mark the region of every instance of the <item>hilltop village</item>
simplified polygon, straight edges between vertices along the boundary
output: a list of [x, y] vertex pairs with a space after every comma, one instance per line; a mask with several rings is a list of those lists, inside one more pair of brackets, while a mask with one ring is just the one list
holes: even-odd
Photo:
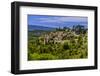
[[62, 59], [74, 59], [87, 58], [88, 54], [87, 43], [87, 36], [88, 38], [87, 34], [88, 34], [87, 28], [84, 27], [80, 25], [76, 25], [78, 26], [73, 26], [73, 28], [72, 29], [68, 28], [65, 27], [61, 29], [62, 28], [57, 28], [55, 31], [45, 32], [42, 33], [42, 31], [37, 33], [41, 34], [40, 35], [35, 37], [34, 33], [37, 34], [34, 32], [32, 32], [30, 36], [31, 39], [29, 41], [28, 51], [29, 51], [28, 55], [29, 60], [47, 60]]

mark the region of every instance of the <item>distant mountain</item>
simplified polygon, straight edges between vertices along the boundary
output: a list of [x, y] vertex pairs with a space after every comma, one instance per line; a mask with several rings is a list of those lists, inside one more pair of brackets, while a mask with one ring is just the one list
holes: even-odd
[[55, 30], [56, 28], [47, 27], [34, 25], [28, 25], [28, 29], [29, 31], [36, 30]]

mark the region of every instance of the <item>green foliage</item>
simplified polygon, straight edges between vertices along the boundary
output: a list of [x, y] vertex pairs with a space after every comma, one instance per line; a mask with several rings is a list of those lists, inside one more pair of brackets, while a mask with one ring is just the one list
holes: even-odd
[[[82, 28], [79, 24], [78, 26], [74, 27], [76, 26], [73, 26], [73, 29], [71, 29], [64, 27], [63, 29], [59, 28], [55, 30], [57, 31], [41, 31], [43, 30], [39, 31], [29, 31], [28, 42], [28, 60], [48, 60], [63, 59], [74, 59], [87, 58], [88, 56], [88, 45], [87, 36], [88, 38], [87, 34], [86, 29], [85, 30], [83, 26]], [[39, 33], [39, 35], [36, 34]]]
[[29, 60], [46, 60], [57, 59], [57, 57], [51, 54], [47, 53], [40, 54], [36, 53], [32, 53], [34, 54], [29, 54]]
[[63, 47], [64, 50], [70, 49], [70, 44], [69, 46], [68, 42], [64, 42]]

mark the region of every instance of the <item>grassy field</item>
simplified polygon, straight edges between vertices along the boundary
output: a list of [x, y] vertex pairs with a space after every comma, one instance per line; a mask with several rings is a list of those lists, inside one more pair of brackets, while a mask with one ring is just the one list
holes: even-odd
[[28, 60], [49, 60], [64, 59], [80, 59], [87, 58], [88, 56], [88, 45], [87, 36], [88, 38], [87, 33], [87, 29], [80, 27], [82, 26], [77, 25], [76, 27], [73, 27], [73, 29], [67, 28], [59, 29], [61, 28], [57, 29], [53, 30], [54, 31], [38, 30], [28, 31]]

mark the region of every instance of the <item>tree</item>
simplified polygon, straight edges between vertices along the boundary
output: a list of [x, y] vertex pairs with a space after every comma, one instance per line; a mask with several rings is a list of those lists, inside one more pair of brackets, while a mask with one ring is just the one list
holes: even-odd
[[66, 30], [69, 31], [71, 29], [68, 27], [63, 27], [63, 30], [66, 31]]
[[81, 25], [75, 25], [77, 26], [73, 26], [72, 30], [75, 31], [76, 34], [83, 34], [87, 32], [85, 31], [87, 31], [85, 27]]
[[67, 50], [68, 49], [71, 47], [69, 46], [68, 42], [64, 42], [63, 47], [63, 49]]

